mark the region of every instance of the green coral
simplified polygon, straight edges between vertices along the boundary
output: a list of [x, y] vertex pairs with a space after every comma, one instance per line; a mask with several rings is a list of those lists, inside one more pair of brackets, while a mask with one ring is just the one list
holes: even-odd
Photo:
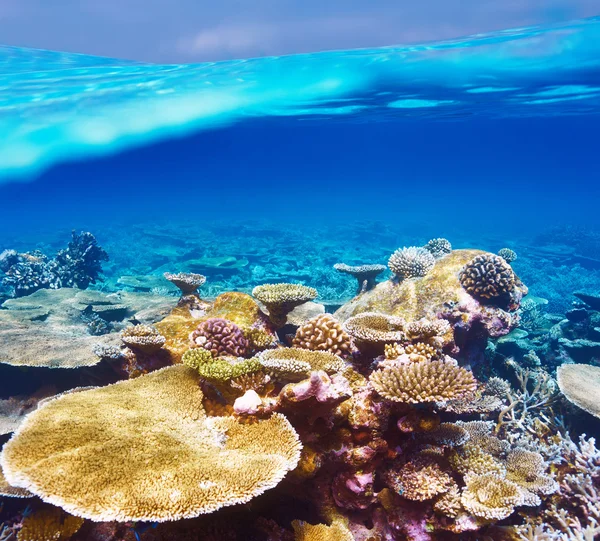
[[240, 362], [231, 362], [221, 359], [215, 359], [210, 352], [201, 348], [193, 348], [184, 353], [182, 360], [184, 364], [197, 370], [201, 377], [206, 380], [213, 383], [225, 383], [241, 376], [257, 372], [261, 370], [262, 366], [257, 359], [244, 360]]

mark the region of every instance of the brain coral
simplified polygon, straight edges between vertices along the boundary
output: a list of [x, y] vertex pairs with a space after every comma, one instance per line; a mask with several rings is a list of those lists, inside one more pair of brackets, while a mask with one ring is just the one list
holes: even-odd
[[480, 475], [469, 475], [466, 479], [466, 486], [461, 497], [461, 502], [465, 509], [477, 517], [489, 520], [501, 520], [512, 514], [515, 506], [524, 504], [524, 497], [519, 487], [514, 483], [494, 473], [487, 473]]
[[514, 288], [515, 284], [515, 276], [511, 267], [502, 257], [490, 254], [485, 254], [476, 257], [467, 264], [461, 271], [459, 276], [462, 287], [472, 296], [479, 299], [493, 299], [505, 296], [510, 294]]
[[560, 389], [568, 401], [594, 416], [600, 418], [600, 395], [597, 390], [600, 389], [600, 367], [586, 364], [563, 364], [557, 368], [557, 381]]
[[266, 284], [255, 287], [252, 292], [253, 296], [266, 306], [271, 320], [274, 325], [279, 326], [285, 325], [288, 313], [298, 306], [316, 298], [318, 294], [316, 289], [304, 285], [283, 283], [277, 284]]
[[352, 349], [352, 345], [350, 337], [342, 328], [337, 320], [329, 314], [321, 314], [309, 320], [303, 325], [299, 327], [293, 340], [293, 346], [316, 351], [326, 351], [341, 356], [350, 354]]
[[397, 402], [416, 403], [445, 401], [468, 395], [474, 392], [476, 388], [476, 381], [471, 372], [452, 363], [441, 361], [426, 361], [415, 363], [405, 364], [388, 367], [373, 372], [369, 378], [372, 385], [379, 394], [389, 400]]
[[166, 341], [165, 337], [160, 334], [157, 329], [149, 325], [138, 324], [130, 327], [128, 327], [121, 332], [121, 339], [126, 346], [134, 350], [140, 351], [144, 353], [151, 353], [159, 350], [164, 346]]
[[437, 259], [442, 257], [452, 252], [452, 245], [447, 239], [443, 238], [433, 238], [423, 247], [427, 250]]
[[407, 279], [425, 276], [435, 265], [435, 259], [431, 252], [423, 248], [417, 247], [407, 247], [397, 250], [391, 255], [387, 265], [390, 269], [401, 281]]
[[45, 501], [61, 507], [71, 514], [96, 521], [166, 521], [194, 517], [226, 506], [245, 502], [275, 486], [299, 461], [301, 444], [296, 433], [285, 417], [279, 414], [252, 424], [242, 424], [232, 417], [207, 417], [202, 405], [203, 396], [197, 373], [186, 366], [176, 365], [130, 380], [91, 390], [66, 395], [46, 403], [29, 416], [4, 447], [0, 461], [8, 482], [15, 486], [29, 489]]
[[200, 347], [211, 352], [214, 357], [229, 355], [240, 357], [245, 355], [249, 346], [248, 341], [245, 337], [242, 330], [235, 324], [223, 318], [211, 318], [198, 325], [197, 329], [190, 334], [190, 339], [192, 347]]

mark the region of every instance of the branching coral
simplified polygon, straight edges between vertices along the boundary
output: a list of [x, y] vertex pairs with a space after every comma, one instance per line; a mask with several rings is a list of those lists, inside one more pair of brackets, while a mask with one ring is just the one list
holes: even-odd
[[224, 506], [245, 502], [273, 487], [299, 462], [301, 444], [296, 433], [284, 416], [278, 414], [251, 424], [243, 424], [231, 417], [206, 417], [202, 404], [203, 397], [196, 372], [180, 364], [141, 377], [100, 388], [62, 396], [47, 403], [30, 415], [3, 449], [1, 463], [8, 481], [13, 485], [29, 489], [46, 501], [61, 507], [70, 513], [96, 521], [165, 521], [193, 517], [214, 511]]
[[352, 345], [350, 337], [342, 328], [337, 320], [329, 314], [322, 314], [311, 319], [303, 325], [299, 327], [293, 340], [293, 345], [299, 348], [303, 348], [316, 351], [327, 351], [340, 356], [349, 355], [352, 350]]
[[437, 259], [442, 257], [452, 252], [452, 245], [447, 239], [443, 238], [435, 238], [428, 241], [428, 243], [423, 247], [427, 250]]
[[164, 278], [172, 283], [180, 290], [182, 295], [188, 295], [197, 294], [197, 290], [206, 282], [206, 277], [200, 274], [192, 273], [175, 273], [164, 272]]
[[191, 347], [199, 347], [210, 351], [214, 357], [225, 356], [229, 355], [239, 357], [246, 355], [248, 348], [248, 341], [244, 335], [243, 331], [235, 324], [223, 318], [211, 318], [198, 325], [197, 329], [190, 334]]
[[476, 388], [476, 381], [471, 372], [452, 363], [441, 361], [429, 361], [388, 367], [373, 372], [370, 377], [370, 382], [378, 393], [386, 399], [397, 402], [416, 403], [435, 402], [455, 399], [473, 393]]
[[507, 248], [503, 248], [498, 252], [498, 256], [502, 257], [506, 262], [510, 264], [511, 263], [517, 259], [517, 255], [516, 252], [511, 249]]
[[271, 320], [274, 325], [278, 327], [285, 325], [287, 316], [294, 308], [303, 304], [316, 298], [318, 294], [316, 289], [304, 285], [284, 283], [278, 284], [266, 284], [255, 287], [252, 292], [253, 296], [266, 306]]
[[160, 334], [157, 329], [149, 325], [138, 324], [130, 327], [128, 327], [121, 332], [121, 339], [126, 346], [134, 350], [140, 351], [144, 353], [152, 353], [158, 351], [165, 345], [166, 341], [165, 337]]
[[469, 294], [478, 299], [490, 300], [509, 295], [512, 291], [515, 285], [515, 276], [511, 267], [502, 257], [490, 254], [485, 254], [476, 257], [467, 264], [462, 270], [459, 275], [461, 285]]
[[435, 266], [435, 258], [430, 251], [424, 248], [416, 247], [407, 247], [397, 250], [391, 255], [387, 265], [397, 278], [401, 281], [406, 279], [422, 277], [426, 275]]
[[423, 360], [438, 360], [441, 356], [441, 350], [423, 342], [416, 342], [418, 343], [409, 344], [405, 346], [404, 350], [404, 354], [408, 355], [411, 359], [416, 361]]
[[340, 272], [348, 274], [356, 278], [358, 282], [358, 287], [357, 294], [373, 289], [376, 284], [376, 278], [387, 268], [383, 265], [376, 264], [368, 265], [351, 266], [341, 263], [334, 264], [334, 269]]

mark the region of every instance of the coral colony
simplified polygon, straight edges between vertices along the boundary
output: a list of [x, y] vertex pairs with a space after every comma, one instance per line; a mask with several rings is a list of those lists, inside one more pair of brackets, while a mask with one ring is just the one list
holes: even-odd
[[258, 284], [251, 293], [226, 292], [209, 301], [201, 294], [206, 278], [199, 273], [164, 273], [164, 281], [178, 287], [180, 297], [123, 291], [109, 294], [86, 288], [97, 281], [107, 255], [90, 233], [74, 234], [69, 246], [51, 259], [41, 253], [4, 252], [0, 257], [3, 285], [11, 293], [0, 309], [0, 365], [14, 384], [14, 394], [0, 401], [2, 518], [1, 541], [98, 540], [428, 541], [437, 539], [506, 540], [594, 540], [600, 533], [600, 454], [592, 437], [571, 438], [568, 429], [572, 413], [600, 417], [600, 368], [592, 362], [600, 347], [600, 298], [581, 292], [581, 303], [551, 326], [511, 265], [517, 254], [508, 247], [495, 254], [473, 249], [454, 249], [446, 239], [433, 239], [423, 247], [398, 248], [389, 258], [390, 279], [376, 282], [384, 266], [335, 264], [335, 269], [356, 279], [358, 294], [331, 314], [317, 301], [318, 291], [308, 285], [288, 283]]

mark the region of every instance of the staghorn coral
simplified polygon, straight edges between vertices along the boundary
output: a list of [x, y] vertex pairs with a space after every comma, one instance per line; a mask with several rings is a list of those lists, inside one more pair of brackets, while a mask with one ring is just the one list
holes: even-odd
[[148, 325], [140, 324], [128, 327], [121, 332], [121, 340], [125, 345], [135, 351], [139, 351], [143, 353], [153, 353], [159, 350], [164, 346], [166, 341], [165, 337], [161, 335], [155, 327]]
[[374, 288], [376, 284], [376, 278], [387, 268], [383, 265], [375, 264], [369, 265], [351, 266], [341, 263], [334, 264], [334, 269], [340, 272], [348, 274], [356, 278], [358, 282], [358, 287], [357, 294], [359, 294]]
[[346, 525], [340, 520], [334, 520], [331, 525], [320, 524], [312, 525], [302, 521], [295, 520], [291, 523], [294, 530], [294, 541], [354, 541], [354, 537]]
[[428, 241], [428, 243], [423, 247], [428, 251], [437, 259], [442, 257], [452, 252], [452, 245], [447, 239], [443, 238], [435, 238]]
[[364, 312], [348, 319], [343, 325], [343, 330], [355, 339], [360, 342], [379, 344], [383, 344], [387, 342], [399, 342], [404, 340], [406, 336], [403, 330], [404, 322], [402, 319], [385, 315], [385, 314], [370, 312]]
[[243, 357], [247, 353], [249, 344], [241, 329], [234, 323], [222, 318], [211, 318], [200, 323], [196, 329], [190, 333], [190, 342], [192, 348], [200, 347], [211, 352], [214, 357], [225, 356], [229, 355], [239, 357]]
[[81, 527], [84, 521], [82, 518], [70, 515], [56, 507], [44, 506], [44, 507], [26, 515], [23, 520], [22, 527], [18, 533], [17, 537], [17, 541], [68, 541]]
[[315, 351], [327, 351], [336, 355], [341, 356], [349, 355], [352, 350], [352, 343], [349, 335], [344, 331], [339, 323], [334, 317], [329, 314], [321, 314], [309, 320], [297, 330], [293, 342], [294, 347], [307, 349]]
[[418, 403], [443, 401], [455, 399], [473, 393], [476, 388], [476, 381], [471, 372], [452, 363], [441, 361], [429, 361], [389, 367], [373, 372], [369, 379], [371, 384], [380, 395], [387, 399], [395, 402]]
[[62, 396], [45, 404], [28, 417], [4, 448], [1, 457], [1, 464], [8, 481], [13, 485], [29, 489], [37, 495], [73, 514], [96, 521], [163, 521], [194, 517], [230, 505], [246, 502], [278, 484], [286, 473], [298, 464], [301, 446], [298, 436], [284, 416], [277, 414], [252, 424], [242, 424], [232, 417], [206, 417], [202, 404], [203, 397], [196, 372], [188, 367], [179, 365], [163, 369], [138, 378], [87, 391]]
[[484, 254], [476, 257], [467, 264], [461, 271], [459, 276], [462, 287], [472, 296], [478, 299], [491, 300], [501, 297], [509, 296], [515, 286], [515, 275], [510, 266], [502, 257], [489, 254]]
[[498, 252], [498, 256], [502, 257], [506, 262], [510, 264], [511, 263], [517, 259], [517, 254], [512, 250], [508, 248], [503, 248]]
[[397, 278], [401, 281], [406, 279], [422, 277], [426, 275], [435, 266], [435, 258], [430, 251], [424, 248], [416, 247], [407, 247], [396, 250], [390, 257], [388, 263], [388, 267]]
[[285, 379], [286, 374], [308, 375], [309, 372], [322, 370], [329, 374], [341, 371], [346, 367], [346, 363], [338, 356], [326, 351], [314, 351], [298, 348], [280, 348], [262, 352], [258, 358], [262, 365]]
[[318, 294], [314, 288], [302, 285], [286, 283], [280, 283], [278, 284], [266, 284], [255, 287], [252, 292], [253, 296], [266, 306], [271, 320], [274, 325], [278, 327], [285, 325], [288, 313], [298, 306], [316, 298]]
[[507, 480], [495, 473], [486, 473], [481, 475], [473, 474], [466, 477], [466, 485], [461, 497], [461, 503], [466, 510], [477, 517], [489, 520], [501, 520], [510, 516], [517, 505], [524, 505], [524, 496], [517, 484]]
[[206, 281], [206, 277], [200, 274], [192, 273], [173, 273], [165, 272], [163, 276], [167, 280], [175, 285], [181, 292], [182, 296], [189, 295], [197, 295], [199, 289]]
[[600, 387], [600, 367], [587, 364], [563, 364], [557, 368], [557, 380], [560, 390], [569, 402], [596, 417], [600, 418], [600, 399], [598, 391]]
[[384, 479], [389, 488], [408, 500], [419, 501], [429, 500], [449, 490], [453, 483], [452, 478], [445, 472], [435, 460], [429, 457], [417, 456], [405, 464], [397, 470], [393, 467], [387, 470], [384, 474]]

